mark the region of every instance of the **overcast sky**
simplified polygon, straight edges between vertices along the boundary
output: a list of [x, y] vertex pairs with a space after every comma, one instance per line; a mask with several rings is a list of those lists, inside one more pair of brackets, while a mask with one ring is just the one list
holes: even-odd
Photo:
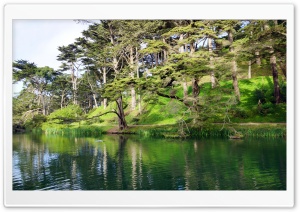
[[[58, 46], [67, 45], [74, 42], [76, 37], [80, 37], [82, 31], [88, 28], [88, 25], [79, 23], [79, 24], [72, 20], [13, 20], [13, 60], [18, 60], [20, 59], [27, 60], [30, 62], [34, 62], [38, 67], [48, 66], [55, 69], [59, 68], [61, 62], [56, 60], [57, 56], [59, 53]], [[14, 93], [19, 92], [22, 86], [20, 84], [13, 87]]]

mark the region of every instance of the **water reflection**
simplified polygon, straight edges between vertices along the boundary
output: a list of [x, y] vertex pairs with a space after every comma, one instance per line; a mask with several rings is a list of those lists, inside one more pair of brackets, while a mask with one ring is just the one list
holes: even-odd
[[[134, 136], [103, 136], [99, 138], [81, 138], [57, 136], [23, 134], [13, 136], [13, 190], [20, 190], [286, 190], [286, 144], [284, 140], [253, 140], [233, 141], [212, 139], [208, 140], [170, 140], [146, 138], [141, 138]], [[97, 142], [100, 138], [104, 142]]]

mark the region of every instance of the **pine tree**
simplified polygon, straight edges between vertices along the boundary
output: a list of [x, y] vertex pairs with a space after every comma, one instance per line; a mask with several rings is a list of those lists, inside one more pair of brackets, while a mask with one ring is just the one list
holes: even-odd
[[238, 84], [238, 75], [237, 71], [238, 71], [237, 63], [236, 58], [237, 60], [237, 53], [235, 49], [234, 39], [237, 31], [241, 26], [241, 21], [235, 20], [223, 20], [219, 21], [216, 21], [216, 26], [219, 28], [220, 34], [226, 37], [228, 42], [227, 44], [229, 51], [228, 55], [226, 56], [230, 59], [231, 65], [231, 69], [232, 81], [235, 94], [236, 97], [239, 102], [240, 100], [240, 92]]
[[255, 49], [255, 56], [257, 56], [257, 52], [259, 52], [264, 56], [269, 58], [272, 75], [273, 75], [274, 93], [275, 104], [280, 103], [280, 92], [278, 74], [277, 62], [279, 61], [279, 66], [286, 77], [286, 21], [278, 20], [260, 20], [258, 21], [252, 21], [245, 27], [247, 38], [248, 36], [248, 41], [247, 45], [253, 49]]

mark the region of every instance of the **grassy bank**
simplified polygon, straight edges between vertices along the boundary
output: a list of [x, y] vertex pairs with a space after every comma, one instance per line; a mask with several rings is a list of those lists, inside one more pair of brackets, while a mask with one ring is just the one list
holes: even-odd
[[187, 130], [185, 130], [185, 136], [182, 136], [181, 130], [176, 126], [168, 126], [150, 127], [152, 128], [146, 127], [137, 127], [131, 130], [142, 136], [156, 137], [175, 138], [182, 137], [182, 138], [186, 137], [195, 138], [207, 138], [212, 137], [227, 138], [231, 135], [234, 135], [236, 131], [240, 133], [245, 137], [257, 137], [255, 138], [264, 137], [268, 138], [285, 137], [286, 135], [286, 125], [267, 125], [269, 124], [251, 126], [247, 125], [234, 125], [227, 127], [222, 128], [222, 126], [218, 124], [215, 125], [207, 126], [208, 127], [197, 128], [191, 127]]
[[182, 134], [182, 130], [176, 125], [146, 125], [137, 126], [139, 125], [129, 126], [127, 130], [122, 131], [118, 131], [116, 127], [87, 126], [80, 126], [71, 128], [55, 129], [48, 129], [44, 131], [47, 134], [74, 135], [72, 136], [97, 136], [103, 134], [135, 134], [144, 137], [169, 138], [183, 138], [187, 137], [192, 138], [209, 138], [213, 137], [224, 138], [229, 138], [230, 135], [234, 135], [236, 131], [242, 134], [245, 138], [249, 137], [258, 138], [262, 137], [269, 138], [277, 138], [279, 137], [284, 138], [286, 135], [286, 126], [281, 124], [267, 124], [245, 125], [241, 125], [237, 124], [223, 127], [222, 124], [214, 124], [204, 127], [199, 128], [193, 127], [189, 127], [184, 130], [184, 134]]

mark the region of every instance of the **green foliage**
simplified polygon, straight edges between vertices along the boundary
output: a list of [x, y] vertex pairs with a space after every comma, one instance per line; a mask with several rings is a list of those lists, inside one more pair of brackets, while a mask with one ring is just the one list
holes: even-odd
[[141, 50], [140, 51], [141, 54], [154, 53], [158, 53], [162, 51], [163, 50], [169, 50], [169, 48], [170, 48], [168, 44], [164, 43], [163, 41], [155, 40], [146, 40], [143, 42], [147, 43], [147, 47]]
[[[283, 71], [285, 66], [286, 30], [286, 21], [264, 20], [253, 20], [249, 21], [233, 20], [143, 20], [103, 20], [99, 23], [91, 24], [74, 43], [59, 47], [58, 61], [62, 61], [61, 71], [69, 71], [70, 74], [59, 72], [47, 67], [39, 67], [25, 60], [18, 60], [13, 63], [13, 75], [14, 81], [25, 81], [26, 90], [13, 100], [14, 123], [21, 123], [28, 111], [34, 111], [26, 121], [28, 129], [42, 125], [43, 129], [64, 130], [68, 128], [79, 128], [83, 126], [110, 126], [118, 124], [118, 118], [131, 124], [164, 125], [189, 123], [192, 128], [191, 132], [203, 136], [209, 134], [207, 126], [216, 122], [244, 122], [285, 121], [286, 109], [286, 83], [284, 77], [280, 82], [281, 105], [274, 105], [273, 89], [274, 85], [270, 68], [270, 47], [278, 60], [278, 65]], [[237, 61], [237, 72], [238, 84], [241, 95], [240, 102], [236, 101], [232, 83], [232, 61]], [[141, 98], [142, 111], [128, 107], [131, 103], [131, 94], [133, 88]], [[110, 103], [106, 109], [102, 107], [91, 109], [105, 99]], [[252, 79], [246, 79], [249, 60], [252, 68]], [[218, 85], [212, 89], [210, 80], [213, 72]], [[188, 84], [188, 95], [184, 96], [182, 85], [183, 81]], [[122, 98], [123, 108], [116, 108], [115, 100]], [[42, 112], [46, 114], [52, 112], [47, 118], [46, 124], [44, 117], [34, 116]], [[261, 61], [260, 65], [255, 64], [257, 50]], [[116, 111], [119, 116], [110, 113], [100, 117], [102, 113]], [[119, 118], [124, 113], [117, 110], [124, 110], [125, 118]], [[172, 131], [167, 136], [175, 136]], [[151, 131], [151, 134], [162, 134]]]
[[33, 117], [33, 118], [26, 121], [24, 125], [26, 129], [26, 130], [30, 130], [31, 132], [31, 130], [41, 128], [42, 124], [46, 122], [47, 118], [46, 116], [39, 114], [34, 116]]
[[44, 130], [46, 134], [55, 134], [71, 136], [94, 136], [101, 135], [103, 134], [103, 130], [101, 128], [94, 126], [80, 126], [82, 127], [74, 128], [45, 128]]
[[33, 93], [28, 91], [28, 90], [25, 89], [21, 91], [21, 92], [17, 97], [13, 97], [13, 117], [14, 123], [18, 123], [23, 122], [23, 118], [21, 117], [25, 114], [24, 113], [28, 111], [37, 109], [38, 107], [37, 103], [35, 99], [37, 97]]
[[186, 109], [183, 104], [177, 101], [161, 97], [158, 97], [157, 101], [153, 104], [149, 104], [145, 107], [144, 111], [145, 111], [139, 118], [139, 124], [175, 124], [177, 120], [181, 117], [184, 110]]
[[233, 106], [230, 110], [230, 112], [233, 118], [245, 119], [249, 117], [250, 117], [248, 113], [249, 112], [245, 110], [236, 106], [234, 108]]
[[287, 96], [285, 95], [287, 95], [286, 92], [286, 82], [282, 80], [281, 80], [279, 84], [280, 88], [280, 98], [281, 102], [284, 102], [285, 104]]
[[79, 119], [82, 114], [82, 109], [77, 105], [68, 105], [68, 106], [62, 109], [57, 110], [52, 113], [48, 116], [48, 120], [51, 124], [51, 122], [55, 123], [72, 122], [77, 121], [75, 120]]
[[268, 86], [259, 86], [258, 88], [254, 90], [253, 96], [254, 100], [254, 104], [255, 103], [261, 102], [259, 103], [264, 104], [268, 102], [274, 101], [274, 97], [272, 88]]
[[[244, 136], [246, 138], [252, 137], [255, 138], [265, 137], [266, 138], [284, 138], [286, 135], [286, 126], [274, 125], [233, 125], [223, 128], [221, 124], [208, 125], [205, 127], [195, 127], [189, 126], [189, 133], [188, 138], [225, 138], [229, 139], [229, 136], [234, 134], [234, 129]], [[180, 136], [178, 133], [178, 125], [166, 125], [168, 126], [163, 126], [141, 127], [134, 130], [137, 134], [143, 137], [166, 138], [179, 138]]]

